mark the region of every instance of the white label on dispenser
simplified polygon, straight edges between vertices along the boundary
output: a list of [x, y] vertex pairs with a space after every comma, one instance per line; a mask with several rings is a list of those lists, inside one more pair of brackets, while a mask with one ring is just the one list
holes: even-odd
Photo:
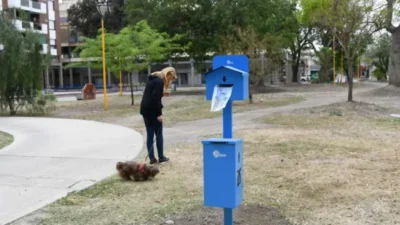
[[224, 108], [225, 108], [226, 105], [231, 96], [232, 90], [232, 86], [230, 87], [221, 87], [217, 85], [214, 88], [211, 106], [211, 112], [221, 111], [220, 110]]

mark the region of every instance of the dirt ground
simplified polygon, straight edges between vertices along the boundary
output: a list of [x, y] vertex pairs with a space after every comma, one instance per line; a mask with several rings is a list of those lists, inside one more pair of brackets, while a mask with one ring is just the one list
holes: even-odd
[[[131, 100], [130, 96], [115, 96], [108, 96], [108, 110], [104, 112], [103, 102], [103, 98], [99, 96], [96, 100], [80, 101], [61, 101], [57, 102], [57, 110], [49, 115], [50, 117], [92, 120], [120, 125], [139, 130], [144, 130], [142, 118], [139, 113], [139, 109], [141, 100], [141, 96], [135, 96], [135, 104], [131, 106]], [[217, 117], [222, 116], [220, 112], [214, 113], [210, 112], [211, 101], [206, 101], [203, 95], [193, 94], [185, 95], [179, 94], [163, 98], [163, 105], [164, 127], [172, 127], [176, 123]], [[283, 93], [279, 94], [255, 94], [253, 98], [253, 104], [248, 104], [248, 101], [234, 102], [234, 112], [244, 112], [258, 109], [276, 107], [300, 102], [306, 99], [300, 95], [288, 93]]]
[[[275, 209], [271, 207], [267, 207], [259, 204], [241, 204], [234, 212], [234, 224], [237, 225], [290, 225], [290, 223]], [[223, 224], [223, 210], [216, 208], [202, 208], [202, 209], [192, 212], [171, 217], [162, 224], [166, 224], [173, 222], [174, 225], [219, 225]]]
[[[305, 101], [274, 107], [254, 109], [250, 112], [239, 112], [234, 115], [234, 137], [244, 139], [244, 168], [245, 190], [243, 203], [235, 212], [235, 224], [258, 225], [289, 225], [293, 224], [322, 225], [336, 224], [345, 225], [387, 225], [400, 224], [400, 191], [399, 143], [395, 141], [400, 139], [400, 121], [388, 115], [400, 109], [395, 107], [396, 99], [390, 99], [385, 104], [392, 102], [391, 107], [370, 104], [371, 97], [365, 94], [373, 88], [383, 88], [383, 84], [366, 84], [355, 89], [355, 100], [364, 102], [346, 103], [347, 89], [342, 87], [336, 87], [332, 90], [324, 91], [324, 85], [312, 86], [315, 90], [302, 93], [300, 86], [286, 87], [287, 91], [294, 89], [290, 94], [300, 95], [306, 97]], [[81, 192], [73, 193], [46, 207], [11, 224], [14, 225], [34, 225], [38, 224], [79, 225], [108, 225], [112, 224], [131, 225], [160, 225], [169, 223], [187, 225], [207, 225], [222, 224], [222, 213], [220, 209], [204, 208], [202, 200], [202, 152], [201, 139], [207, 136], [221, 136], [221, 118], [208, 118], [199, 120], [179, 122], [164, 129], [166, 153], [171, 158], [171, 162], [160, 166], [161, 174], [152, 182], [136, 183], [124, 182], [115, 175]], [[136, 160], [143, 161], [146, 155], [145, 149]], [[270, 93], [269, 96], [279, 96], [283, 93]]]

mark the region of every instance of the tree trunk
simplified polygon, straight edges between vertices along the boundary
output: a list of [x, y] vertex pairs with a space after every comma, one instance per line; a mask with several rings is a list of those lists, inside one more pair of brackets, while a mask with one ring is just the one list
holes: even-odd
[[133, 87], [132, 78], [132, 74], [130, 74], [128, 73], [129, 82], [130, 82], [131, 97], [131, 105], [134, 105], [134, 98]]
[[10, 99], [12, 100], [8, 100], [7, 103], [9, 107], [10, 115], [11, 116], [12, 116], [16, 115], [17, 111], [15, 106], [14, 103], [14, 99]]
[[319, 83], [328, 83], [329, 81], [329, 76], [330, 72], [329, 72], [332, 67], [332, 59], [329, 55], [325, 54], [320, 57], [321, 61], [321, 67], [319, 72], [318, 79]]
[[294, 83], [298, 83], [298, 74], [299, 64], [295, 64], [297, 65], [292, 65], [292, 82]]
[[392, 34], [392, 45], [390, 54], [389, 67], [388, 72], [389, 80], [389, 84], [395, 86], [400, 87], [400, 27], [396, 28]]
[[265, 79], [261, 77], [259, 77], [257, 83], [257, 87], [265, 87]]
[[348, 89], [348, 102], [352, 102], [353, 100], [353, 61], [349, 58], [351, 57], [347, 57], [348, 61], [348, 73], [347, 75], [349, 88]]
[[319, 83], [328, 83], [329, 81], [329, 68], [327, 64], [325, 63], [323, 64], [322, 64], [318, 75], [318, 79]]
[[300, 51], [294, 52], [292, 54], [292, 63], [293, 63], [291, 67], [292, 67], [292, 82], [294, 83], [298, 83], [299, 81], [298, 76], [300, 61], [301, 53], [301, 49]]
[[249, 95], [249, 103], [252, 104], [253, 102], [252, 96], [252, 92], [250, 83], [250, 81], [248, 85]]

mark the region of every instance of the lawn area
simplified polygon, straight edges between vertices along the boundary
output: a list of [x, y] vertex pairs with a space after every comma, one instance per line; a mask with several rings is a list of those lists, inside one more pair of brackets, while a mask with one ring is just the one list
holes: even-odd
[[[211, 101], [207, 101], [204, 97], [197, 97], [189, 99], [184, 99], [171, 105], [167, 107], [164, 114], [166, 119], [165, 126], [170, 126], [178, 122], [184, 122], [203, 119], [213, 118], [222, 116], [222, 110], [218, 112], [210, 112], [211, 106]], [[233, 102], [233, 113], [236, 113], [249, 111], [264, 108], [277, 107], [297, 103], [305, 100], [305, 98], [298, 96], [280, 96], [276, 97], [269, 95], [264, 95], [260, 94], [253, 97], [253, 103], [251, 104], [247, 101]]]
[[[118, 120], [128, 117], [136, 116], [140, 117], [139, 110], [141, 99], [140, 95], [135, 97], [135, 105], [131, 106], [131, 100], [130, 96], [110, 96], [108, 99], [109, 110], [104, 111], [103, 106], [103, 98], [97, 98], [96, 100], [84, 101], [79, 101], [57, 102], [57, 111], [50, 115], [56, 117], [82, 119], [108, 122]], [[171, 126], [178, 122], [190, 121], [217, 117], [221, 116], [222, 112], [218, 112], [214, 113], [210, 112], [211, 101], [206, 101], [204, 96], [193, 95], [187, 96], [182, 95], [163, 98], [163, 103], [164, 107], [163, 112], [165, 122], [163, 126]], [[297, 103], [306, 100], [302, 96], [288, 95], [276, 96], [268, 94], [261, 94], [253, 97], [254, 101], [251, 105], [247, 101], [239, 102], [234, 102], [234, 112], [241, 112], [270, 107], [277, 107], [285, 105]], [[141, 122], [135, 126], [142, 126], [142, 120]]]
[[12, 143], [14, 139], [13, 136], [7, 133], [0, 131], [0, 150], [5, 147]]
[[[365, 225], [374, 224], [387, 225], [400, 223], [399, 211], [400, 207], [400, 151], [400, 121], [389, 117], [389, 109], [362, 103], [343, 103], [333, 105], [296, 111], [291, 113], [269, 115], [258, 120], [272, 125], [269, 129], [245, 130], [235, 132], [235, 137], [244, 138], [244, 182], [245, 192], [243, 205], [236, 211], [240, 216], [235, 219], [245, 225], [275, 224], [279, 225], [298, 224], [325, 225], [332, 224]], [[171, 158], [171, 162], [160, 166], [161, 173], [152, 182], [123, 182], [120, 178], [113, 176], [83, 191], [73, 193], [41, 210], [41, 215], [35, 217], [35, 224], [81, 225], [142, 224], [159, 224], [169, 219], [180, 225], [214, 225], [221, 224], [221, 210], [203, 210], [202, 199], [202, 143], [186, 143], [169, 147], [166, 151]], [[145, 153], [143, 152], [137, 161], [144, 161]]]
[[123, 117], [128, 116], [134, 114], [138, 114], [141, 96], [135, 96], [135, 103], [132, 107], [131, 102], [131, 96], [118, 96], [114, 95], [112, 96], [108, 96], [108, 110], [106, 111], [104, 110], [103, 97], [98, 97], [94, 100], [68, 101], [58, 101], [56, 104], [57, 110], [49, 115], [51, 116], [64, 118], [83, 119], [99, 121], [102, 121], [107, 118], [112, 117]]

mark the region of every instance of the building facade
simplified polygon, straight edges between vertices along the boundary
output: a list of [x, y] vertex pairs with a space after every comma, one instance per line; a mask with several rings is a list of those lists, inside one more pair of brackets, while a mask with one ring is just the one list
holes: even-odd
[[[42, 53], [49, 53], [52, 60], [52, 65], [58, 65], [61, 53], [61, 47], [59, 15], [59, 4], [58, 0], [1, 0], [0, 5], [0, 11], [8, 14], [17, 29], [23, 33], [24, 31], [29, 30], [39, 33], [41, 35]], [[50, 76], [52, 69], [51, 68], [43, 73], [44, 77], [43, 82], [43, 87], [49, 87], [50, 80], [51, 76]]]
[[61, 41], [58, 36], [60, 27], [59, 26], [59, 22], [58, 0], [19, 0], [2, 0], [0, 7], [0, 11], [4, 11], [8, 13], [17, 29], [22, 32], [28, 29], [36, 32], [42, 35], [42, 53], [49, 52], [53, 59], [57, 60], [61, 52]]

